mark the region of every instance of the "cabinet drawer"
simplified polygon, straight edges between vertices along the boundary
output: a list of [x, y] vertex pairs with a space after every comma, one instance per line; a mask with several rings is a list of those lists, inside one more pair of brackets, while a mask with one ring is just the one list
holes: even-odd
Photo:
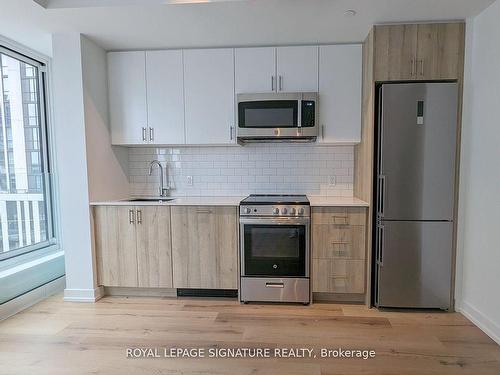
[[312, 272], [313, 292], [340, 293], [352, 293], [361, 294], [365, 292], [365, 261], [361, 260], [326, 259], [313, 259], [312, 264]]
[[365, 289], [365, 261], [361, 260], [348, 260], [334, 259], [331, 264], [332, 265], [331, 286], [332, 291], [339, 293], [364, 293]]
[[327, 224], [343, 226], [350, 225], [366, 226], [366, 207], [314, 207], [312, 213], [312, 224]]
[[364, 260], [366, 257], [365, 253], [366, 245], [366, 226], [343, 226], [327, 224], [314, 224], [312, 227], [312, 238], [313, 258], [330, 258], [353, 259]]

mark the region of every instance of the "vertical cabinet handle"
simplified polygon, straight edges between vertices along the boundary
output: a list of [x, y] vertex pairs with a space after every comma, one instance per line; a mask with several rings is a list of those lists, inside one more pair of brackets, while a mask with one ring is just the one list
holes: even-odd
[[142, 141], [145, 142], [147, 141], [146, 136], [146, 127], [142, 127], [141, 130], [142, 128]]
[[138, 224], [142, 224], [142, 210], [137, 210], [137, 222]]
[[321, 125], [321, 138], [324, 142], [324, 125]]
[[411, 59], [410, 65], [411, 63], [411, 70], [410, 75], [412, 78], [415, 74], [415, 59]]
[[282, 86], [283, 88], [283, 78], [280, 74], [279, 79], [279, 91], [282, 91], [283, 90]]
[[420, 59], [422, 60], [419, 60], [420, 66], [420, 76], [424, 76], [424, 59]]
[[129, 222], [130, 224], [134, 224], [135, 222], [135, 214], [134, 210], [129, 210]]
[[271, 91], [275, 91], [275, 85], [274, 81], [275, 79], [273, 74], [271, 77]]
[[154, 128], [151, 128], [150, 126], [149, 131], [149, 141], [152, 142], [154, 141]]
[[230, 140], [232, 141], [234, 137], [233, 132], [234, 131], [234, 127], [232, 126], [231, 125], [229, 129], [230, 131]]

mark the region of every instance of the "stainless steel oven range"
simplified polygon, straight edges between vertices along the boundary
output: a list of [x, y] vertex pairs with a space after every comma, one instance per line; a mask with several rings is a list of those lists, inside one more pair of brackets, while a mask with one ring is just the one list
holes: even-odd
[[284, 302], [309, 304], [311, 300], [310, 275], [310, 203], [305, 195], [251, 195], [240, 202], [240, 302]]

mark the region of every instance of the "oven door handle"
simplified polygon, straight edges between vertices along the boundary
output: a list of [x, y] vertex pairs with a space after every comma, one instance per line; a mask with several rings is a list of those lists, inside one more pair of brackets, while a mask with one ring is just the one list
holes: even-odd
[[311, 219], [307, 217], [295, 218], [287, 218], [285, 217], [281, 218], [271, 217], [267, 218], [259, 217], [260, 218], [252, 217], [240, 217], [240, 224], [257, 224], [264, 225], [268, 224], [273, 225], [309, 225]]
[[265, 288], [284, 288], [284, 283], [282, 282], [266, 282], [265, 286], [267, 287]]

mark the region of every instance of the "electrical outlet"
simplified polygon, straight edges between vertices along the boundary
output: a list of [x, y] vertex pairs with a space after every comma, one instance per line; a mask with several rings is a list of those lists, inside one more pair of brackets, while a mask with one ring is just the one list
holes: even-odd
[[188, 186], [192, 186], [193, 184], [193, 177], [191, 176], [187, 176], [187, 180], [186, 178], [187, 184]]
[[329, 176], [328, 185], [332, 187], [335, 186], [336, 186], [336, 176]]

